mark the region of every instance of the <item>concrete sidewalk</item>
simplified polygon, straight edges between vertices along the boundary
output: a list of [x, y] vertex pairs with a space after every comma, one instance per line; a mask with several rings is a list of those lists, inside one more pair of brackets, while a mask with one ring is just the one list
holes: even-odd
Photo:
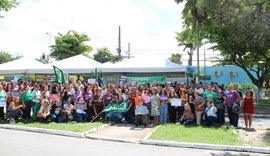
[[85, 137], [92, 139], [107, 140], [125, 142], [134, 143], [138, 143], [142, 141], [146, 137], [156, 128], [154, 127], [148, 127], [144, 128], [143, 126], [134, 127], [136, 126], [129, 124], [118, 124], [111, 126], [107, 126], [106, 128], [100, 129], [91, 133], [85, 134]]

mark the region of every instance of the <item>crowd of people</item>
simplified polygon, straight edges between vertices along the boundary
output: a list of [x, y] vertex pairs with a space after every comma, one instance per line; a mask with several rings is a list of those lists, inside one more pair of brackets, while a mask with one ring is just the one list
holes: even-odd
[[[9, 82], [2, 81], [0, 84], [0, 120], [9, 120], [12, 124], [18, 120], [46, 122], [56, 122], [58, 123], [71, 121], [82, 122], [90, 122], [100, 120], [105, 120], [130, 123], [137, 126], [141, 124], [145, 126], [172, 123], [180, 123], [184, 125], [203, 125], [210, 126], [214, 125], [221, 126], [225, 123], [225, 112], [228, 112], [229, 124], [234, 127], [238, 126], [239, 113], [243, 112], [246, 128], [250, 128], [252, 124], [252, 118], [255, 113], [254, 107], [255, 101], [254, 92], [250, 89], [243, 92], [239, 91], [237, 84], [225, 86], [214, 82], [204, 85], [201, 82], [196, 84], [192, 82], [188, 85], [181, 83], [171, 83], [159, 84], [156, 82], [151, 83], [146, 83], [142, 86], [129, 84], [124, 85], [116, 84], [109, 84], [101, 86], [96, 82], [92, 83], [83, 82], [79, 81], [75, 82], [66, 82], [63, 84], [49, 83], [47, 79], [43, 83], [26, 82], [20, 79], [17, 83], [12, 80]], [[102, 113], [102, 110], [112, 102], [121, 103], [128, 100], [128, 107], [126, 112], [112, 112]], [[178, 106], [172, 105], [172, 101], [176, 99], [181, 103]]]

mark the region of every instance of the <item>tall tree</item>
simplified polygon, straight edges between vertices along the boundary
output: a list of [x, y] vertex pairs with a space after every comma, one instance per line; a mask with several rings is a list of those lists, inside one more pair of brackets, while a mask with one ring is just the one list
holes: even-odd
[[168, 59], [171, 61], [178, 64], [182, 64], [181, 58], [182, 60], [182, 55], [178, 53], [174, 54], [171, 54], [171, 57]]
[[111, 62], [113, 58], [113, 54], [110, 52], [108, 48], [104, 47], [104, 48], [97, 49], [97, 53], [95, 54], [94, 55], [94, 60], [95, 60], [101, 63], [110, 62]]
[[23, 56], [15, 56], [15, 57], [10, 54], [11, 53], [5, 52], [0, 52], [0, 64], [15, 60], [20, 58]]
[[[266, 80], [270, 70], [270, 31], [269, 32], [270, 24], [270, 11], [269, 2], [258, 0], [212, 0], [212, 3], [207, 0], [201, 0], [200, 2], [205, 9], [207, 17], [201, 23], [201, 39], [199, 40], [205, 39], [212, 43], [217, 44], [213, 48], [221, 51], [221, 54], [218, 61], [222, 64], [233, 64], [239, 66], [244, 70], [255, 85], [260, 89], [262, 89], [264, 80]], [[187, 19], [184, 23], [190, 23]], [[187, 27], [184, 31], [188, 31]], [[182, 39], [182, 36], [178, 37]]]
[[55, 37], [55, 45], [51, 45], [51, 52], [50, 56], [56, 59], [56, 60], [60, 60], [77, 55], [84, 53], [88, 53], [92, 51], [92, 47], [88, 45], [87, 45], [83, 42], [90, 41], [90, 38], [85, 34], [79, 34], [78, 32], [74, 31], [69, 31], [68, 33], [63, 35], [60, 33], [57, 34], [59, 35]]
[[[0, 0], [0, 12], [4, 11], [8, 11], [13, 7], [15, 7], [16, 2], [17, 4], [16, 0]], [[3, 17], [0, 13], [0, 18], [2, 18]]]

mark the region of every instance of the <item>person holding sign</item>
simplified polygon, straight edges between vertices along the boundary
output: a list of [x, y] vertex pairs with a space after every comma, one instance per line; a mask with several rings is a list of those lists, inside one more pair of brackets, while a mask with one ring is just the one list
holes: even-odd
[[144, 126], [145, 128], [148, 124], [149, 126], [149, 121], [148, 117], [149, 113], [147, 106], [144, 106], [143, 104], [143, 100], [141, 100], [140, 99], [139, 104], [140, 105], [136, 106], [135, 113], [135, 125], [136, 127], [141, 124], [145, 125]]
[[172, 123], [176, 123], [177, 115], [177, 109], [180, 105], [181, 107], [181, 101], [176, 93], [175, 89], [173, 88], [172, 88], [169, 95], [169, 120]]
[[7, 98], [7, 94], [5, 90], [4, 90], [2, 85], [0, 83], [0, 120], [4, 120], [4, 107], [6, 107]]

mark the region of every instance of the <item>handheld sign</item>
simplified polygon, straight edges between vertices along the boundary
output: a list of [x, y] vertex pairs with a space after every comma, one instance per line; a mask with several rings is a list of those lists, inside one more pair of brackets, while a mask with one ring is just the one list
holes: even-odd
[[6, 100], [0, 100], [0, 107], [6, 107]]
[[177, 99], [173, 98], [172, 100], [171, 98], [171, 106], [182, 106], [181, 99]]

